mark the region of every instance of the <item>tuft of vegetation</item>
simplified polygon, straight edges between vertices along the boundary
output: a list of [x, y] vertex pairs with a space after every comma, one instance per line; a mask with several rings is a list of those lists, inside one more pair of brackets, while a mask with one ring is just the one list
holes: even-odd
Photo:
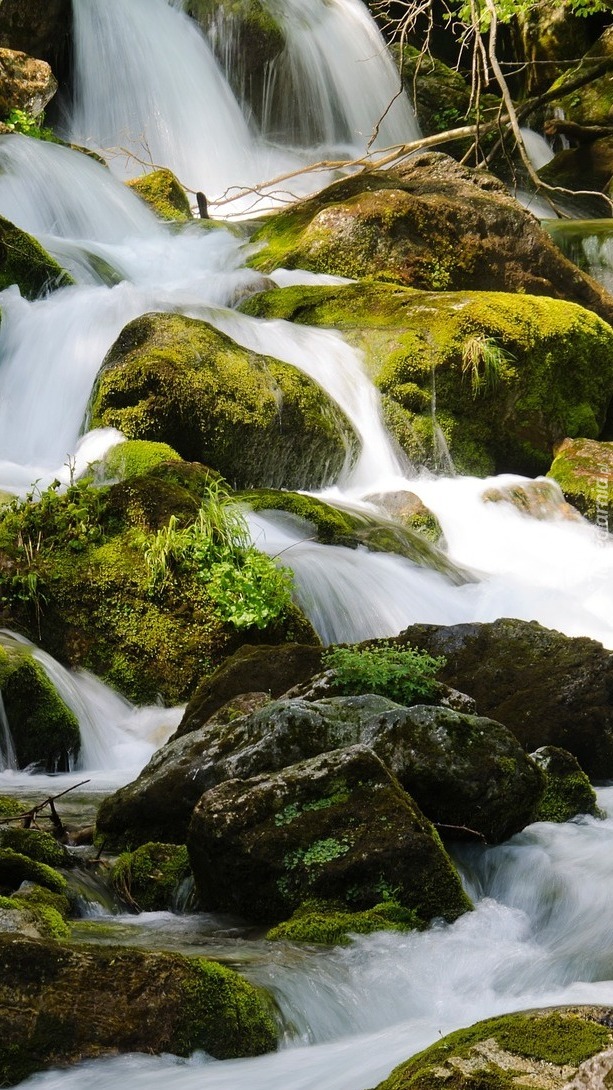
[[38, 139], [55, 141], [55, 137], [51, 129], [43, 126], [44, 118], [44, 114], [40, 114], [35, 117], [20, 109], [13, 108], [3, 122], [6, 127], [12, 131]]
[[376, 693], [402, 704], [409, 705], [418, 701], [431, 700], [436, 694], [438, 683], [436, 679], [437, 672], [445, 665], [445, 657], [435, 657], [411, 647], [398, 647], [387, 641], [381, 641], [376, 645], [365, 647], [356, 646], [346, 647], [339, 646], [328, 649], [323, 656], [324, 668], [334, 671], [337, 686], [344, 695], [361, 695], [367, 693]]
[[289, 569], [277, 566], [273, 559], [259, 552], [252, 546], [246, 519], [220, 481], [212, 481], [205, 490], [197, 516], [189, 525], [181, 527], [175, 516], [150, 539], [144, 541], [144, 554], [149, 574], [151, 594], [164, 589], [175, 573], [189, 572], [206, 585], [207, 594], [215, 603], [220, 617], [238, 629], [254, 626], [263, 629], [287, 610], [291, 603], [292, 574]]
[[514, 361], [515, 357], [501, 346], [492, 338], [480, 333], [475, 333], [465, 339], [462, 348], [462, 375], [469, 377], [473, 398], [494, 392], [499, 383], [506, 364]]

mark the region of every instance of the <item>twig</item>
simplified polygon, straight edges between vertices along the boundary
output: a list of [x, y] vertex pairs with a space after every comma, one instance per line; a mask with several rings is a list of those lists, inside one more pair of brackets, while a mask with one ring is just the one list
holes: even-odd
[[63, 836], [65, 829], [55, 807], [55, 802], [65, 795], [90, 782], [90, 778], [76, 784], [53, 796], [50, 796], [41, 803], [22, 813], [8, 817], [0, 818], [0, 825], [9, 824], [12, 822], [21, 821], [24, 828], [30, 828], [35, 821], [37, 816], [45, 807], [49, 806], [50, 810], [50, 818], [58, 836]]

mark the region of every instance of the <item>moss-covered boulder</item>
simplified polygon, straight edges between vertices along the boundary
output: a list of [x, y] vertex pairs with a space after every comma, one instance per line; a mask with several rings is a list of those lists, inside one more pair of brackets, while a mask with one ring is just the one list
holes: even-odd
[[562, 1090], [570, 1086], [607, 1086], [606, 1075], [613, 1070], [612, 1033], [608, 1007], [569, 1007], [538, 1010], [492, 1018], [448, 1035], [394, 1070], [376, 1090], [519, 1090]]
[[424, 536], [434, 544], [439, 545], [444, 545], [444, 536], [441, 525], [437, 517], [423, 502], [416, 494], [408, 490], [399, 490], [394, 492], [380, 493], [370, 495], [364, 498], [379, 507], [406, 528], [416, 531]]
[[582, 637], [572, 638], [532, 622], [502, 618], [492, 623], [448, 626], [413, 625], [399, 636], [396, 641], [447, 658], [439, 674], [443, 681], [469, 694], [475, 699], [480, 713], [498, 721], [509, 728], [528, 752], [550, 744], [565, 749], [574, 755], [587, 774], [599, 780], [613, 775], [613, 653], [594, 640]]
[[347, 945], [352, 935], [369, 934], [380, 931], [407, 931], [422, 927], [422, 923], [415, 912], [402, 906], [390, 899], [361, 912], [348, 912], [333, 903], [322, 901], [309, 901], [299, 907], [290, 919], [269, 930], [266, 937], [269, 941], [282, 941], [323, 945]]
[[593, 310], [610, 323], [613, 319], [613, 297], [561, 255], [537, 220], [511, 197], [501, 182], [484, 172], [472, 170], [437, 152], [410, 159], [401, 171], [364, 172], [336, 182], [315, 196], [267, 218], [252, 239], [258, 245], [250, 264], [266, 273], [280, 266], [355, 277], [380, 276], [406, 286], [435, 291], [480, 290], [529, 293], [574, 301]]
[[21, 827], [16, 824], [6, 824], [0, 826], [0, 848], [9, 848], [35, 861], [53, 868], [71, 866], [74, 860], [64, 846], [55, 839], [50, 833], [40, 829], [26, 828]]
[[320, 671], [322, 647], [289, 643], [284, 645], [273, 647], [244, 644], [223, 662], [213, 673], [202, 678], [189, 701], [175, 737], [179, 737], [200, 728], [223, 707], [229, 720], [233, 719], [232, 708], [233, 699], [249, 692], [267, 692], [271, 698], [277, 698], [294, 686], [307, 680]]
[[425, 53], [412, 45], [406, 44], [402, 52], [402, 72], [405, 89], [414, 106], [418, 122], [424, 136], [450, 129], [466, 123], [466, 119], [471, 103], [471, 94], [470, 89], [463, 75], [455, 69], [449, 67], [432, 54]]
[[154, 843], [147, 843], [131, 853], [123, 853], [114, 864], [111, 871], [111, 882], [116, 893], [132, 907], [140, 911], [159, 911], [171, 909], [174, 905], [179, 886], [190, 874], [189, 862], [185, 845]]
[[25, 298], [32, 300], [57, 288], [75, 283], [73, 279], [43, 248], [37, 240], [4, 218], [0, 216], [0, 291], [16, 283]]
[[0, 48], [0, 63], [2, 71], [2, 81], [0, 85], [0, 119], [5, 120], [13, 109], [22, 111], [35, 119], [41, 114], [57, 90], [57, 82], [49, 65], [45, 62], [13, 49]]
[[191, 210], [188, 197], [174, 174], [168, 168], [161, 168], [131, 180], [125, 183], [144, 200], [153, 210], [161, 220], [174, 222], [184, 222], [192, 218]]
[[189, 855], [202, 907], [233, 912], [258, 920], [273, 921], [285, 918], [307, 899], [327, 897], [353, 910], [370, 908], [392, 894], [403, 907], [414, 910], [423, 922], [439, 916], [452, 921], [471, 906], [457, 875], [432, 826], [375, 755], [364, 746], [354, 746], [308, 760], [277, 773], [261, 775], [246, 781], [233, 779], [205, 793], [193, 813], [188, 840]]
[[[98, 488], [82, 483], [70, 487], [64, 495], [48, 489], [37, 502], [14, 503], [0, 513], [0, 585], [4, 606], [3, 624], [27, 634], [52, 655], [68, 665], [87, 667], [137, 703], [154, 703], [159, 695], [173, 705], [185, 701], [203, 674], [208, 673], [245, 641], [273, 644], [287, 641], [319, 644], [314, 631], [299, 609], [284, 597], [275, 616], [266, 615], [264, 628], [248, 621], [238, 626], [222, 612], [208, 590], [207, 570], [196, 562], [168, 565], [164, 586], [154, 585], [145, 555], [157, 540], [156, 533], [171, 523], [182, 529], [193, 525], [212, 475], [205, 467], [182, 462], [163, 462], [146, 475], [132, 477], [109, 488]], [[20, 542], [34, 540], [38, 547], [29, 555]], [[35, 752], [28, 760], [47, 757]]]
[[[597, 438], [604, 424], [613, 389], [613, 329], [590, 311], [561, 300], [521, 294], [513, 296], [498, 292], [420, 292], [376, 281], [364, 281], [348, 286], [287, 288], [253, 297], [242, 306], [246, 313], [338, 328], [365, 353], [368, 370], [384, 396], [384, 416], [393, 435], [414, 462], [438, 468], [438, 424], [459, 471], [483, 474], [505, 471], [533, 474], [549, 469], [551, 449], [567, 435]], [[436, 420], [432, 417], [435, 397]]]
[[0, 1082], [11, 1086], [38, 1070], [119, 1052], [172, 1053], [185, 1057], [198, 1048], [219, 1059], [260, 1054], [276, 1048], [276, 1034], [268, 1003], [260, 992], [229, 969], [199, 958], [193, 960], [174, 954], [150, 953], [134, 950], [44, 944], [10, 936], [0, 937]]
[[534, 815], [534, 821], [565, 822], [579, 814], [588, 814], [596, 817], [601, 816], [597, 801], [597, 796], [586, 775], [573, 755], [562, 749], [552, 746], [545, 746], [531, 754], [532, 759], [538, 764], [545, 776], [545, 789]]
[[112, 447], [99, 462], [95, 463], [94, 470], [96, 481], [107, 483], [124, 480], [133, 476], [141, 476], [168, 462], [182, 462], [181, 458], [168, 444], [138, 440], [129, 440]]
[[17, 646], [9, 648], [0, 647], [0, 691], [14, 743], [18, 765], [23, 768], [29, 765], [41, 765], [48, 771], [67, 770], [71, 759], [77, 755], [80, 747], [80, 735], [77, 719], [63, 702], [42, 668], [27, 648]]
[[492, 720], [439, 707], [417, 706], [407, 709], [399, 707], [374, 716], [360, 731], [360, 741], [372, 748], [446, 838], [453, 839], [471, 829], [490, 842], [503, 841], [526, 826], [533, 818], [545, 784], [544, 776], [533, 760], [526, 755], [509, 729]]
[[0, 935], [17, 935], [32, 939], [43, 939], [55, 941], [66, 941], [70, 936], [69, 929], [61, 915], [53, 906], [30, 902], [26, 903], [24, 898], [0, 896]]
[[510, 484], [499, 484], [488, 487], [481, 494], [481, 498], [484, 503], [499, 503], [510, 505], [522, 514], [539, 521], [549, 521], [559, 519], [567, 521], [580, 521], [581, 517], [575, 507], [565, 501], [559, 485], [554, 481], [541, 478], [532, 481], [518, 482]]
[[148, 314], [129, 323], [106, 356], [92, 399], [92, 426], [116, 426], [129, 438], [166, 442], [184, 458], [205, 463], [222, 473], [232, 484], [241, 486], [316, 487], [335, 480], [343, 466], [357, 452], [357, 439], [343, 413], [315, 382], [288, 364], [246, 350], [205, 322], [172, 314]]
[[0, 846], [0, 892], [10, 894], [17, 891], [23, 882], [31, 882], [55, 893], [65, 895], [67, 890], [66, 879], [51, 866], [37, 861], [8, 847]]
[[[569, 68], [552, 84], [551, 90], [560, 91], [560, 97], [556, 99], [556, 105], [562, 108], [564, 118], [581, 125], [610, 125], [613, 106], [613, 89], [610, 76], [613, 59], [613, 26], [609, 26], [598, 40], [583, 56], [579, 63]], [[578, 77], [600, 70], [600, 75], [583, 86], [563, 95], [564, 85], [573, 81]]]
[[569, 503], [606, 533], [613, 531], [613, 524], [609, 525], [611, 502], [613, 491], [613, 442], [598, 442], [584, 438], [572, 440], [567, 439], [557, 447], [554, 460], [548, 474], [552, 478], [557, 482]]
[[109, 848], [133, 847], [155, 839], [184, 843], [194, 807], [203, 793], [224, 781], [238, 777], [245, 779], [261, 773], [280, 770], [297, 761], [312, 757], [335, 748], [359, 743], [361, 727], [376, 715], [397, 706], [381, 696], [368, 696], [315, 701], [298, 699], [270, 701], [248, 715], [231, 716], [231, 704], [224, 705], [201, 727], [173, 739], [157, 751], [135, 781], [121, 788], [103, 801], [97, 816], [97, 835]]

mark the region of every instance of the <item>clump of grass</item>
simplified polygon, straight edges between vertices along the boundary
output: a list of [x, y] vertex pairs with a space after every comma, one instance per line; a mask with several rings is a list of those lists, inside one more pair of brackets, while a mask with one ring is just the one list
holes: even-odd
[[473, 399], [495, 391], [501, 380], [506, 365], [514, 359], [513, 355], [501, 346], [492, 338], [482, 333], [475, 333], [465, 339], [462, 346], [462, 374], [470, 379]]

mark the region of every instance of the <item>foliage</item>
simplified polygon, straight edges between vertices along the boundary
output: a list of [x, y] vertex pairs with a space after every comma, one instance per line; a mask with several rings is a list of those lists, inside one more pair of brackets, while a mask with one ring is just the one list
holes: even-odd
[[377, 693], [403, 704], [411, 704], [417, 700], [430, 699], [435, 695], [437, 687], [436, 674], [446, 663], [444, 657], [435, 657], [411, 647], [399, 647], [383, 640], [379, 644], [368, 647], [334, 647], [324, 652], [323, 661], [325, 668], [334, 671], [337, 685], [345, 695], [360, 695], [366, 693]]
[[473, 397], [493, 392], [498, 384], [505, 364], [515, 359], [512, 354], [496, 343], [494, 339], [483, 334], [477, 333], [466, 338], [462, 347], [462, 374], [470, 377], [471, 388]]
[[196, 520], [182, 528], [175, 516], [144, 545], [144, 554], [149, 572], [151, 593], [166, 587], [175, 572], [189, 571], [205, 586], [208, 594], [216, 604], [220, 617], [238, 629], [254, 626], [264, 628], [287, 609], [291, 601], [292, 574], [289, 569], [277, 567], [274, 560], [256, 550], [251, 544], [247, 522], [221, 482], [214, 481], [206, 488]]
[[8, 117], [3, 121], [7, 128], [24, 135], [44, 140], [54, 140], [54, 135], [52, 130], [43, 126], [44, 115], [41, 114], [36, 117], [32, 116], [20, 109], [15, 108], [10, 111]]

